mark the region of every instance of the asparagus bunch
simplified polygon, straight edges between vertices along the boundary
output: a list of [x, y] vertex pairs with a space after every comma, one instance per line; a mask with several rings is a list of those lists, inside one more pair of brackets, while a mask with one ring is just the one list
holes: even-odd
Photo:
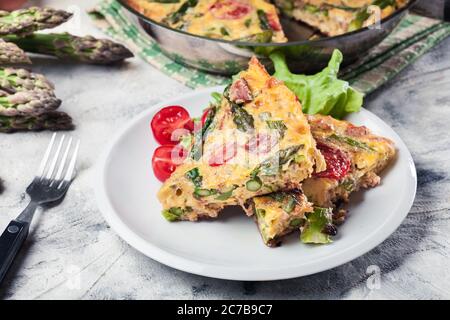
[[[0, 11], [0, 64], [26, 63], [30, 62], [24, 51], [49, 55], [65, 59], [94, 64], [108, 64], [124, 60], [133, 56], [127, 48], [110, 40], [98, 39], [90, 36], [80, 37], [65, 33], [40, 34], [35, 31], [55, 27], [67, 21], [73, 14], [64, 11], [47, 8], [32, 7], [27, 9], [17, 10], [12, 12]], [[53, 85], [42, 75], [19, 69], [0, 67], [0, 133], [30, 130], [68, 130], [73, 129], [72, 119], [67, 114], [55, 111], [62, 102], [55, 96]]]
[[32, 131], [51, 130], [55, 131], [60, 130], [71, 130], [74, 128], [71, 117], [65, 113], [56, 111], [52, 111], [37, 115], [24, 115], [11, 117], [1, 116], [0, 114], [0, 133], [11, 133], [19, 131]]
[[50, 8], [31, 7], [31, 8], [16, 10], [11, 12], [5, 11], [0, 11], [0, 36], [13, 34], [22, 36], [25, 35], [30, 34], [36, 31], [55, 27], [65, 22], [71, 18], [72, 14], [62, 10], [57, 10]]
[[4, 37], [4, 39], [15, 44], [24, 50], [28, 52], [36, 53], [54, 56], [63, 59], [95, 64], [109, 64], [121, 61], [125, 59], [133, 57], [133, 54], [124, 46], [107, 39], [97, 39], [91, 36], [78, 37], [67, 33], [53, 33], [49, 34], [35, 33], [25, 37], [13, 35]]
[[106, 39], [97, 39], [91, 36], [80, 37], [65, 33], [42, 34], [33, 32], [43, 29], [52, 28], [67, 21], [73, 15], [69, 12], [47, 8], [32, 7], [32, 8], [17, 10], [12, 12], [0, 11], [0, 37], [9, 42], [12, 42], [22, 49], [28, 52], [49, 55], [69, 60], [95, 64], [109, 64], [121, 61], [134, 56], [127, 48], [122, 45]]
[[5, 40], [0, 39], [0, 64], [30, 64], [31, 62], [26, 53], [15, 44], [7, 42], [3, 41]]

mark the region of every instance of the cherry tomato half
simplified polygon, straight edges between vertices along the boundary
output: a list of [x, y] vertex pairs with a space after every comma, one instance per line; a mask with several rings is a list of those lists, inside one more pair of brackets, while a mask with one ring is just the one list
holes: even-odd
[[183, 160], [187, 158], [187, 150], [183, 148], [179, 145], [174, 146], [172, 145], [164, 145], [157, 148], [154, 152], [152, 159], [152, 166], [154, 173], [158, 180], [163, 182], [168, 179], [175, 170], [177, 165], [181, 164]]
[[236, 0], [218, 0], [210, 7], [210, 11], [215, 18], [227, 20], [231, 20], [240, 19], [250, 13], [251, 9], [249, 5]]
[[172, 134], [175, 130], [180, 129], [186, 129], [193, 132], [194, 127], [194, 123], [189, 114], [187, 110], [180, 106], [169, 106], [163, 108], [155, 114], [151, 122], [151, 128], [154, 136], [158, 143], [162, 145], [174, 145], [178, 143], [178, 141], [172, 141]]
[[276, 16], [272, 14], [267, 14], [268, 18], [268, 22], [272, 30], [277, 31], [281, 31], [282, 29], [282, 28]]
[[327, 167], [325, 171], [314, 173], [313, 177], [324, 178], [328, 178], [332, 179], [339, 180], [345, 176], [350, 170], [351, 162], [347, 155], [340, 150], [333, 148], [321, 143], [317, 143], [317, 147], [325, 159]]
[[237, 153], [237, 143], [235, 142], [231, 142], [229, 143], [224, 145], [215, 149], [215, 150], [210, 157], [208, 161], [209, 166], [216, 167], [216, 166], [220, 166], [226, 163], [235, 157]]

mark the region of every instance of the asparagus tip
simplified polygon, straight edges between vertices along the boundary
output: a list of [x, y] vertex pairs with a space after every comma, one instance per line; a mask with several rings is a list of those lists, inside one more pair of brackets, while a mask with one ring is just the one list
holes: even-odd
[[22, 36], [30, 34], [36, 31], [55, 27], [65, 22], [72, 17], [72, 13], [63, 10], [59, 10], [47, 7], [35, 7], [37, 6], [28, 8], [16, 10], [11, 12], [7, 11], [0, 11], [0, 18], [2, 22], [0, 25], [0, 35], [9, 35], [13, 34]]
[[0, 116], [0, 133], [12, 133], [22, 131], [40, 131], [44, 130], [59, 131], [68, 131], [74, 129], [74, 125], [71, 117], [67, 114], [63, 112], [55, 111], [51, 111], [38, 115], [26, 115], [22, 116], [8, 117]]
[[31, 64], [31, 61], [25, 52], [16, 45], [16, 44], [4, 41], [3, 39], [0, 39], [0, 64]]

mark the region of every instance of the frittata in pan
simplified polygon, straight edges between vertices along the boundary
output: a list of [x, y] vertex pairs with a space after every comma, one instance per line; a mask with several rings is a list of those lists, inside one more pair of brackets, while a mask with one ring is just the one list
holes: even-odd
[[236, 40], [252, 42], [287, 42], [280, 24], [277, 11], [274, 5], [267, 1], [263, 0], [164, 0], [152, 2], [143, 0], [129, 0], [129, 4], [134, 8], [148, 17], [156, 21], [167, 25], [173, 28], [185, 31], [189, 33], [212, 38], [218, 38], [226, 40]]
[[[242, 205], [250, 198], [282, 190], [299, 188], [302, 181], [310, 177], [314, 170], [319, 172], [325, 169], [324, 159], [318, 151], [306, 118], [302, 111], [301, 105], [294, 93], [278, 80], [270, 76], [255, 57], [250, 61], [248, 70], [242, 71], [225, 91], [220, 104], [215, 110], [209, 125], [195, 135], [203, 135], [196, 140], [203, 144], [192, 148], [191, 153], [192, 157], [177, 168], [169, 179], [165, 181], [158, 195], [163, 207], [165, 217], [171, 220], [196, 220], [200, 217], [215, 217], [222, 208], [229, 205]], [[203, 147], [202, 155], [197, 157], [199, 147]]]
[[171, 1], [171, 0], [164, 1], [164, 0], [159, 1], [139, 0], [126, 0], [127, 4], [131, 7], [145, 16], [148, 17], [157, 22], [161, 22], [166, 17], [172, 14], [180, 9], [184, 2], [176, 0]]
[[[347, 202], [351, 193], [362, 188], [376, 187], [380, 182], [379, 172], [384, 169], [395, 154], [395, 149], [392, 141], [382, 137], [374, 135], [364, 126], [356, 126], [346, 121], [337, 120], [329, 116], [315, 115], [309, 115], [308, 119], [313, 135], [317, 142], [317, 146], [326, 160], [327, 170], [312, 175], [314, 176], [302, 182], [302, 190], [306, 196], [303, 201], [290, 201], [294, 212], [302, 211], [302, 214], [290, 215], [286, 208], [285, 199], [293, 199], [298, 196], [299, 191], [284, 192], [284, 197], [275, 197], [268, 195], [254, 198], [247, 203], [246, 211], [255, 216], [264, 242], [271, 246], [277, 244], [280, 237], [294, 230], [299, 226], [308, 232], [308, 227], [304, 229], [311, 217], [306, 213], [310, 211], [306, 202], [311, 201], [315, 207], [334, 208], [333, 215], [323, 215], [321, 219], [324, 231], [320, 241], [327, 241], [327, 236], [335, 232], [330, 223], [341, 223], [345, 217], [345, 212], [341, 205]], [[313, 242], [318, 240], [304, 237], [304, 242]], [[286, 207], [291, 210], [291, 205]], [[261, 212], [267, 214], [262, 216]], [[296, 221], [293, 226], [292, 221]]]
[[287, 42], [280, 22], [277, 7], [285, 14], [318, 29], [324, 34], [330, 36], [339, 35], [369, 26], [390, 15], [396, 10], [406, 5], [409, 0], [275, 0], [275, 6], [265, 0], [127, 0], [129, 5], [149, 18], [174, 28], [205, 37], [254, 42]]
[[359, 29], [373, 24], [378, 20], [380, 20], [390, 15], [396, 10], [406, 4], [409, 0], [275, 0], [276, 5], [287, 15], [318, 29], [323, 33], [329, 36], [334, 36], [339, 35]]

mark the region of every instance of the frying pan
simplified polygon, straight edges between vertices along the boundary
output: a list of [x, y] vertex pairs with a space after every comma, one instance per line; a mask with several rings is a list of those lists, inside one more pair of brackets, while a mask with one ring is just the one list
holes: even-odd
[[174, 29], [154, 21], [138, 12], [127, 4], [125, 0], [118, 1], [135, 16], [143, 28], [160, 46], [162, 51], [176, 62], [208, 72], [224, 75], [231, 75], [246, 68], [251, 55], [257, 55], [260, 60], [270, 71], [273, 67], [268, 55], [275, 51], [281, 51], [286, 55], [289, 67], [293, 72], [311, 73], [323, 69], [327, 64], [334, 49], [338, 49], [342, 52], [344, 57], [343, 66], [353, 63], [365, 55], [367, 51], [382, 41], [398, 24], [417, 0], [410, 0], [408, 4], [391, 15], [381, 20], [378, 27], [367, 27], [338, 36], [321, 38], [316, 40], [307, 40], [317, 31], [305, 25], [288, 17], [281, 16], [281, 23], [288, 39], [287, 43], [253, 43], [215, 39], [187, 33], [181, 30]]

